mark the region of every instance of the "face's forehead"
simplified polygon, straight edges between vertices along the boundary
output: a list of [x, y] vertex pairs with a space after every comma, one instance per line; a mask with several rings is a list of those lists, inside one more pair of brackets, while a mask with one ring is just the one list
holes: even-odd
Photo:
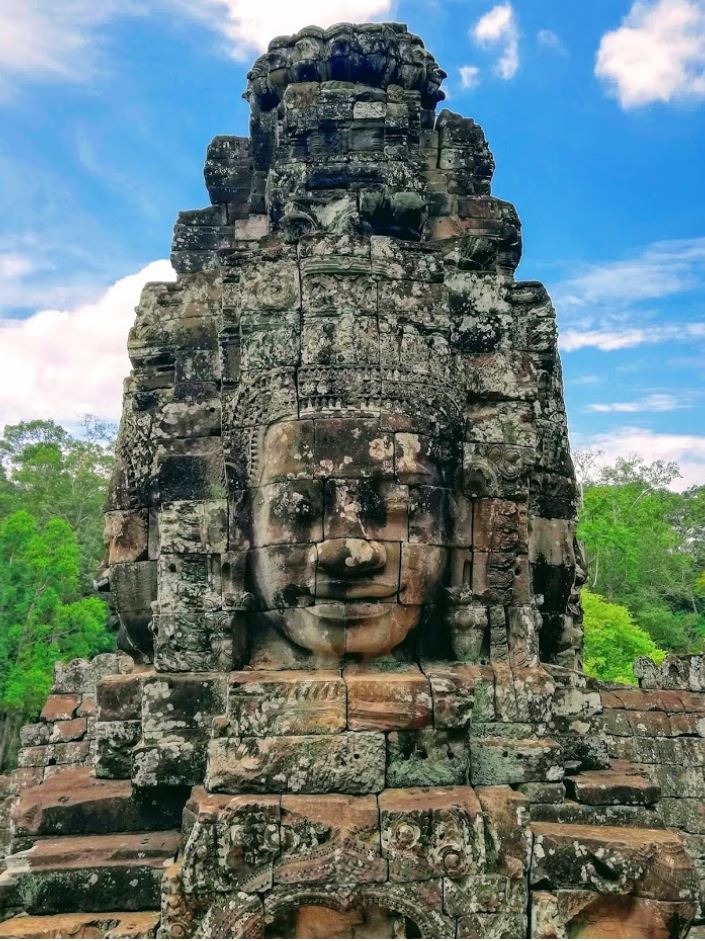
[[452, 475], [450, 468], [454, 465], [452, 449], [436, 438], [406, 431], [395, 431], [390, 423], [378, 417], [323, 417], [315, 419], [294, 419], [270, 425], [263, 435], [259, 463], [261, 470], [257, 484], [262, 487], [281, 480], [326, 478], [384, 480], [407, 484], [444, 485]]

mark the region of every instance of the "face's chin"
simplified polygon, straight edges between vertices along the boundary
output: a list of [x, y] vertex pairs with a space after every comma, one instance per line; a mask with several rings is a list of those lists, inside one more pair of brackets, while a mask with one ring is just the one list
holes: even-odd
[[421, 606], [401, 606], [397, 601], [383, 602], [325, 601], [309, 607], [288, 609], [278, 612], [278, 622], [282, 631], [292, 642], [318, 656], [341, 657], [350, 654], [372, 657], [388, 654], [403, 641], [418, 622], [421, 614]]

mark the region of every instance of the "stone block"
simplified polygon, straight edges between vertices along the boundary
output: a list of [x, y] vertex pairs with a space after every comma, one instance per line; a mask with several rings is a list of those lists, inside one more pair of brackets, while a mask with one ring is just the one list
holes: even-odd
[[41, 722], [23, 726], [20, 730], [20, 743], [23, 748], [40, 746], [48, 744], [52, 729], [52, 724], [47, 722]]
[[473, 504], [473, 545], [476, 550], [484, 552], [515, 553], [526, 553], [528, 549], [528, 525], [526, 504], [497, 499], [480, 499]]
[[528, 828], [528, 802], [524, 796], [506, 786], [479, 787], [475, 792], [482, 808], [485, 824], [488, 870], [507, 875], [512, 879], [523, 879], [528, 868], [532, 841], [531, 833]]
[[293, 311], [301, 307], [301, 296], [299, 272], [295, 260], [283, 258], [278, 260], [262, 261], [242, 267], [240, 274], [240, 304], [242, 310]]
[[286, 480], [277, 482], [251, 490], [249, 496], [251, 519], [252, 546], [288, 545], [297, 543], [320, 542], [323, 538], [323, 481]]
[[387, 737], [387, 762], [386, 779], [387, 787], [394, 788], [459, 785], [467, 783], [469, 755], [465, 736], [461, 730], [428, 728], [412, 731], [390, 732]]
[[302, 736], [223, 738], [210, 741], [206, 785], [210, 791], [236, 793], [250, 792], [257, 793], [279, 792], [310, 793], [340, 792], [354, 794], [376, 793], [384, 787], [385, 747], [384, 736], [378, 733], [348, 732], [335, 735], [306, 735]]
[[145, 508], [137, 510], [119, 510], [106, 513], [104, 534], [107, 550], [107, 560], [109, 564], [140, 561], [147, 557], [148, 539], [148, 512]]
[[318, 671], [311, 673], [296, 671], [254, 671], [232, 672], [229, 677], [227, 710], [231, 735], [237, 736], [263, 736], [329, 734], [343, 731], [346, 726], [346, 686], [339, 673], [331, 671]]
[[97, 717], [100, 722], [116, 722], [130, 720], [138, 720], [141, 715], [141, 705], [142, 687], [146, 674], [142, 673], [107, 676], [98, 682], [96, 691]]
[[383, 856], [389, 861], [389, 876], [392, 881], [407, 882], [445, 876], [456, 879], [481, 871], [485, 862], [485, 846], [481, 807], [472, 789], [467, 787], [429, 787], [422, 788], [388, 789], [379, 794], [380, 820]]
[[131, 776], [134, 786], [140, 788], [149, 788], [166, 786], [177, 787], [195, 786], [203, 780], [206, 757], [207, 742], [202, 732], [187, 731], [172, 732], [151, 743], [139, 741], [131, 751]]
[[660, 796], [660, 789], [646, 778], [633, 774], [621, 774], [611, 771], [595, 771], [565, 778], [568, 795], [580, 803], [595, 806], [614, 804], [623, 805], [650, 805], [656, 803]]
[[184, 732], [200, 732], [205, 738], [209, 734], [213, 717], [224, 711], [226, 700], [226, 681], [224, 676], [218, 673], [174, 674], [159, 673], [145, 678], [142, 693], [142, 737], [146, 743], [159, 742], [165, 737]]
[[488, 552], [474, 551], [473, 555], [472, 576], [473, 599], [484, 605], [524, 605], [529, 603], [531, 595], [529, 584], [528, 562], [526, 557], [504, 552]]
[[[238, 611], [222, 612], [167, 613], [156, 615], [154, 619], [155, 638], [154, 647], [154, 664], [158, 672], [210, 672], [229, 669], [240, 662], [242, 644], [244, 640], [242, 626], [238, 622]], [[224, 576], [224, 603], [226, 600], [226, 580]]]
[[543, 665], [531, 665], [522, 667], [500, 663], [493, 663], [492, 668], [495, 678], [495, 703], [497, 719], [510, 722], [531, 722], [539, 726], [547, 724], [552, 716], [553, 697], [556, 687], [555, 682]]
[[429, 603], [432, 599], [430, 592], [435, 585], [435, 575], [444, 570], [447, 556], [447, 550], [441, 546], [421, 544], [403, 544], [401, 554], [400, 582], [399, 599], [402, 605], [421, 605]]
[[329, 479], [325, 481], [325, 539], [346, 538], [392, 541], [406, 541], [410, 523], [409, 488], [390, 481], [363, 478]]
[[525, 912], [527, 905], [527, 889], [523, 880], [510, 880], [507, 876], [488, 873], [464, 875], [460, 878], [444, 878], [444, 912], [453, 917], [461, 917], [483, 913], [514, 913]]
[[131, 757], [132, 749], [139, 740], [141, 733], [141, 724], [139, 720], [123, 720], [119, 721], [98, 721], [95, 725], [95, 775], [102, 778], [119, 778], [126, 779], [130, 777], [131, 769]]
[[457, 729], [466, 728], [471, 721], [491, 721], [494, 717], [494, 676], [491, 667], [475, 664], [423, 663], [423, 669], [430, 683], [433, 703], [434, 724], [436, 728]]
[[70, 720], [60, 720], [54, 723], [50, 738], [50, 744], [76, 741], [81, 739], [86, 735], [87, 729], [87, 719], [78, 717]]
[[84, 938], [99, 937], [118, 939], [134, 939], [155, 938], [160, 916], [159, 911], [129, 912], [106, 911], [101, 913], [76, 913], [53, 915], [18, 915], [0, 923], [0, 938], [27, 939]]
[[382, 430], [376, 420], [364, 418], [322, 418], [315, 421], [314, 459], [316, 476], [334, 478], [391, 478], [394, 473], [394, 441], [392, 435]]
[[577, 937], [622, 937], [645, 938], [683, 937], [695, 913], [695, 905], [691, 902], [668, 902], [617, 895], [608, 895], [584, 890], [566, 889], [556, 893], [532, 892], [532, 938]]
[[384, 882], [387, 877], [387, 865], [380, 852], [379, 815], [376, 798], [372, 795], [353, 797], [346, 795], [327, 794], [313, 797], [284, 795], [281, 804], [281, 856], [274, 868], [274, 882], [289, 884], [337, 882], [341, 884], [353, 883]]
[[196, 898], [209, 898], [213, 892], [226, 893], [264, 891], [272, 887], [272, 866], [280, 851], [280, 798], [269, 796], [243, 796], [239, 797], [210, 795], [201, 787], [195, 787], [186, 806], [185, 815], [192, 818], [181, 876], [185, 891]]
[[220, 555], [199, 553], [190, 555], [162, 554], [159, 559], [158, 598], [160, 612], [188, 613], [195, 611], [214, 611], [222, 608], [221, 567]]
[[157, 908], [159, 902], [161, 878], [164, 862], [175, 854], [178, 844], [178, 834], [172, 831], [159, 833], [119, 834], [51, 838], [38, 841], [32, 848], [8, 858], [8, 869], [19, 874], [19, 891], [26, 911], [32, 915], [57, 913], [81, 909], [95, 912], [116, 910], [135, 911]]
[[432, 723], [432, 705], [430, 684], [426, 676], [416, 668], [392, 672], [380, 672], [364, 667], [353, 666], [347, 668], [344, 675], [348, 701], [348, 727], [355, 731], [394, 731], [424, 728]]
[[74, 717], [80, 703], [80, 697], [77, 695], [60, 695], [52, 694], [46, 700], [40, 715], [41, 719], [48, 722], [54, 722], [62, 720], [69, 720]]
[[559, 743], [550, 739], [528, 739], [482, 738], [470, 737], [470, 782], [474, 785], [488, 785], [519, 784], [531, 781], [557, 781], [563, 778], [562, 752]]
[[534, 840], [531, 874], [532, 885], [586, 889], [609, 895], [629, 895], [666, 901], [688, 901], [695, 898], [697, 882], [691, 861], [680, 837], [672, 831], [536, 823], [532, 825]]
[[278, 609], [299, 606], [313, 605], [316, 585], [316, 545], [275, 545], [248, 550], [247, 564], [255, 584], [265, 589], [266, 597], [261, 602], [270, 609]]
[[39, 785], [24, 789], [13, 813], [13, 825], [17, 837], [81, 835], [168, 829], [179, 824], [182, 799], [163, 792], [156, 796], [134, 794], [130, 781], [96, 778], [89, 767], [65, 767]]
[[159, 551], [166, 554], [199, 554], [224, 552], [227, 548], [228, 528], [227, 505], [226, 501], [191, 501], [186, 500], [162, 504], [158, 515]]

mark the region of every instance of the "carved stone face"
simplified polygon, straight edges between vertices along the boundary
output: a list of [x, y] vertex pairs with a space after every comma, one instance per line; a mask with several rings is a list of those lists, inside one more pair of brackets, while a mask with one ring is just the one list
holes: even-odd
[[447, 561], [446, 506], [443, 468], [431, 440], [410, 433], [384, 431], [376, 418], [323, 418], [312, 421], [290, 421], [271, 426], [264, 437], [259, 463], [262, 469], [258, 486], [250, 493], [251, 531], [250, 569], [253, 591], [280, 631], [297, 646], [322, 657], [341, 657], [349, 654], [370, 657], [387, 654], [400, 644], [419, 623], [424, 606], [433, 602], [444, 576]]

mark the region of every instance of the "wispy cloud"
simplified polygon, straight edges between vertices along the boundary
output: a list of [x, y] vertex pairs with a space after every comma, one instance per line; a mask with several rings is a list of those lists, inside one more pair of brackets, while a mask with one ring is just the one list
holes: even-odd
[[630, 257], [583, 266], [551, 285], [551, 292], [561, 320], [560, 342], [563, 352], [569, 352], [590, 347], [606, 351], [660, 343], [686, 341], [705, 338], [705, 321], [673, 316], [662, 309], [666, 300], [671, 304], [682, 301], [689, 293], [705, 290], [705, 237], [689, 239], [679, 239], [653, 243]]
[[582, 307], [596, 303], [624, 305], [639, 301], [656, 299], [695, 288], [705, 283], [705, 237], [672, 240], [653, 243], [633, 257], [604, 263], [586, 266], [581, 272], [553, 285], [553, 298], [561, 308], [572, 307]]
[[695, 339], [705, 339], [705, 321], [696, 323], [674, 323], [660, 326], [612, 328], [592, 329], [568, 329], [560, 333], [559, 338], [561, 350], [565, 352], [573, 352], [580, 349], [592, 347], [606, 352], [644, 345], [651, 345], [671, 341], [685, 341]]
[[126, 351], [127, 335], [134, 319], [134, 309], [144, 284], [151, 280], [174, 280], [174, 274], [167, 260], [153, 262], [134, 274], [121, 279], [95, 295], [92, 301], [67, 309], [43, 309], [24, 319], [0, 320], [0, 424], [31, 418], [54, 418], [60, 421], [73, 422], [85, 413], [92, 413], [106, 419], [116, 419], [120, 412], [122, 381], [130, 369]]
[[495, 6], [480, 18], [471, 31], [471, 35], [477, 44], [484, 47], [496, 48], [500, 50], [500, 55], [495, 66], [495, 72], [501, 78], [507, 80], [515, 76], [519, 68], [519, 32], [516, 16], [511, 3], [502, 3]]
[[586, 407], [588, 411], [596, 413], [628, 413], [669, 412], [677, 409], [690, 407], [690, 403], [673, 395], [654, 393], [637, 400], [621, 402], [595, 403], [590, 404]]
[[553, 31], [549, 29], [540, 29], [537, 34], [537, 40], [540, 46], [564, 56], [568, 54], [568, 50], [559, 36]]
[[94, 75], [102, 45], [101, 27], [117, 16], [137, 13], [137, 6], [128, 0], [50, 0], [4, 0], [0, 5], [0, 94], [6, 96], [12, 93], [16, 81], [55, 81], [74, 82], [88, 80]]
[[462, 88], [468, 90], [476, 88], [480, 82], [480, 67], [467, 65], [459, 68], [461, 84]]
[[599, 452], [599, 461], [601, 465], [611, 464], [619, 457], [637, 455], [649, 463], [657, 460], [674, 461], [679, 465], [682, 477], [673, 482], [672, 488], [682, 490], [689, 486], [705, 484], [705, 435], [673, 434], [661, 434], [641, 427], [625, 426], [605, 434], [587, 435], [572, 435], [573, 447], [592, 448]]
[[586, 374], [581, 376], [576, 377], [569, 380], [569, 384], [572, 386], [591, 386], [600, 384], [603, 378], [595, 374]]
[[680, 99], [705, 99], [705, 2], [701, 0], [635, 0], [620, 26], [602, 36], [596, 58], [595, 74], [606, 83], [610, 91], [625, 109]]

